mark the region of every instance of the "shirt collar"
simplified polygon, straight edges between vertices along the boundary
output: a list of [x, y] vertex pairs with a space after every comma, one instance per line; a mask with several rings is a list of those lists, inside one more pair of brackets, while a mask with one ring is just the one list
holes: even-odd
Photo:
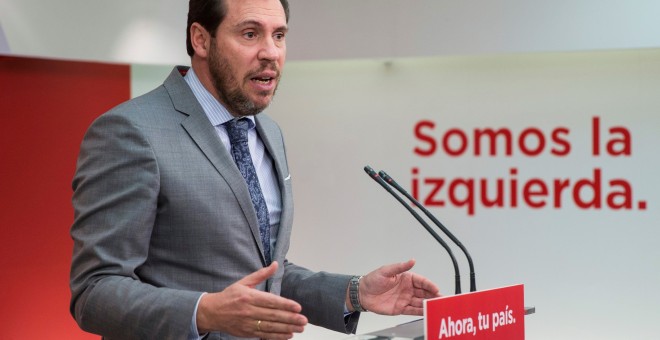
[[[213, 96], [202, 84], [196, 75], [193, 68], [191, 67], [183, 78], [188, 84], [197, 100], [200, 104], [213, 126], [219, 126], [235, 118], [218, 100], [216, 100]], [[246, 117], [256, 124], [254, 116]]]

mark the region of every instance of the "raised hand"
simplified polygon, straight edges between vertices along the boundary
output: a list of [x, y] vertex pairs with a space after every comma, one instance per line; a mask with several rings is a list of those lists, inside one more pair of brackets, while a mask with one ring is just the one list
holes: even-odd
[[301, 306], [294, 301], [272, 294], [254, 289], [253, 288], [276, 273], [278, 265], [276, 261], [269, 266], [261, 269], [243, 278], [220, 292], [205, 294], [201, 299], [198, 307], [197, 324], [200, 333], [206, 333], [212, 331], [218, 331], [240, 337], [251, 337], [272, 339], [276, 340], [292, 338], [294, 333], [301, 333], [308, 321], [306, 317], [300, 314]]
[[364, 276], [360, 281], [359, 294], [360, 303], [365, 309], [379, 314], [390, 315], [423, 315], [423, 299], [439, 297], [439, 288], [428, 279], [424, 277], [408, 271], [415, 265], [415, 260], [410, 260], [406, 262], [387, 265], [381, 267]]

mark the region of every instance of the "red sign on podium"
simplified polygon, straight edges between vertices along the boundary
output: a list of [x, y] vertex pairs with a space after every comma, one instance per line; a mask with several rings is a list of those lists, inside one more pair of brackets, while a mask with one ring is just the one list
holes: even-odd
[[493, 340], [524, 340], [524, 321], [525, 317], [524, 298], [524, 285], [518, 285], [514, 286], [506, 287], [426, 300], [424, 305], [425, 321], [425, 339], [430, 340], [463, 340], [467, 339], [474, 340], [484, 339]]

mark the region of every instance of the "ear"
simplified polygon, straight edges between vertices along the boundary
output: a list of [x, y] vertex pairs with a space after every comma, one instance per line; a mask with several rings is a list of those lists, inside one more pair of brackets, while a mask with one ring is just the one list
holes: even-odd
[[202, 26], [196, 22], [191, 25], [189, 35], [190, 33], [191, 43], [196, 55], [197, 55], [203, 58], [207, 58], [210, 47], [212, 37], [208, 31]]

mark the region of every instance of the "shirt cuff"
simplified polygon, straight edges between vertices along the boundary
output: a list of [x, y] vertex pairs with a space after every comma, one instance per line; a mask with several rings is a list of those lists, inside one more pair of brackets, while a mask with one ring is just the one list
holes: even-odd
[[198, 299], [196, 304], [195, 307], [191, 322], [191, 326], [189, 334], [187, 338], [189, 340], [200, 340], [207, 334], [201, 334], [200, 336], [197, 326], [196, 322], [197, 314], [198, 307], [202, 297], [207, 293], [202, 293]]

